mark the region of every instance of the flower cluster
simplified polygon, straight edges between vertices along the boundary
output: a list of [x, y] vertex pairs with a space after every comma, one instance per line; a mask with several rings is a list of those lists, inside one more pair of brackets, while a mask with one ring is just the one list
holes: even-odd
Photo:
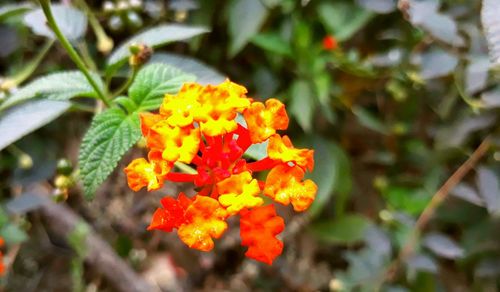
[[[182, 193], [175, 199], [168, 196], [161, 200], [162, 207], [155, 211], [149, 229], [170, 232], [176, 229], [181, 240], [191, 248], [209, 252], [214, 246], [213, 239], [219, 238], [227, 228], [226, 218], [239, 214], [242, 245], [249, 247], [246, 256], [269, 264], [282, 252], [283, 243], [275, 236], [284, 230], [284, 220], [276, 214], [274, 205], [263, 206], [262, 194], [285, 206], [291, 204], [296, 211], [305, 211], [315, 199], [317, 187], [313, 181], [304, 179], [305, 172], [314, 169], [313, 150], [295, 148], [288, 137], [279, 135], [276, 131], [287, 129], [289, 121], [284, 105], [278, 99], [269, 99], [264, 103], [248, 98], [244, 87], [227, 80], [216, 86], [204, 86], [194, 83], [186, 83], [177, 95], [166, 95], [158, 114], [148, 113], [141, 114], [141, 128], [149, 150], [148, 159], [140, 158], [131, 162], [125, 170], [130, 188], [137, 191], [145, 186], [149, 191], [161, 189], [165, 180], [177, 182], [192, 182], [197, 188], [197, 193], [192, 199]], [[246, 161], [243, 155], [252, 144], [267, 142], [267, 157], [253, 162]], [[197, 173], [181, 173], [172, 171], [176, 162], [193, 165]], [[252, 175], [262, 171], [269, 171], [265, 180], [259, 180]]]

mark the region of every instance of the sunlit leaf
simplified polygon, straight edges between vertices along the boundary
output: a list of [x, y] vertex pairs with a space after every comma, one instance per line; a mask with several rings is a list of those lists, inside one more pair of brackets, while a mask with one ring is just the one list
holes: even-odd
[[118, 47], [109, 57], [107, 63], [108, 70], [111, 70], [120, 65], [130, 56], [129, 46], [133, 44], [144, 44], [154, 48], [156, 48], [175, 41], [183, 41], [207, 32], [209, 31], [204, 27], [191, 26], [178, 24], [164, 24], [146, 30], [132, 37]]
[[11, 108], [1, 113], [0, 114], [0, 150], [28, 134], [52, 121], [58, 117], [70, 107], [70, 103], [66, 101], [38, 100], [34, 100]]
[[486, 38], [488, 42], [489, 52], [492, 63], [496, 65], [500, 64], [500, 20], [498, 16], [500, 13], [500, 2], [496, 0], [483, 0], [482, 2], [481, 19], [483, 28], [485, 32]]
[[[56, 22], [61, 31], [69, 41], [75, 41], [84, 36], [87, 29], [87, 18], [85, 14], [76, 8], [69, 6], [60, 4], [51, 5], [53, 15]], [[46, 18], [41, 8], [40, 8], [28, 13], [24, 17], [24, 23], [31, 28], [34, 33], [38, 35], [54, 39], [55, 36], [51, 28], [47, 25]]]

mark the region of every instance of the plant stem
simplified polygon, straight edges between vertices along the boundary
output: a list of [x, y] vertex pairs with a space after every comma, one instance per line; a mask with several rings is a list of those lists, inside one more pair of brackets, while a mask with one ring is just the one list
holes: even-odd
[[104, 94], [90, 74], [89, 70], [87, 68], [81, 58], [73, 47], [61, 31], [58, 26], [55, 20], [50, 7], [50, 0], [39, 0], [43, 11], [47, 19], [47, 23], [52, 29], [61, 44], [67, 52], [78, 68], [84, 75], [90, 84], [96, 92], [98, 96], [103, 102], [106, 106], [110, 107], [111, 105], [110, 101]]
[[113, 98], [120, 95], [123, 92], [128, 89], [129, 86], [131, 85], [135, 78], [138, 72], [138, 67], [136, 66], [132, 66], [132, 72], [129, 76], [124, 84], [115, 92], [112, 95]]
[[490, 147], [491, 143], [491, 137], [486, 137], [483, 141], [467, 160], [454, 172], [435, 194], [418, 219], [412, 231], [401, 250], [397, 258], [389, 267], [385, 275], [385, 279], [381, 281], [389, 281], [393, 280], [397, 273], [399, 267], [407, 258], [413, 254], [416, 244], [421, 233], [424, 228], [433, 216], [440, 205], [447, 198], [449, 193], [464, 177], [477, 163], [486, 153]]
[[91, 26], [97, 38], [97, 47], [99, 51], [105, 54], [109, 53], [112, 49], [114, 45], [113, 41], [106, 33], [93, 12], [84, 0], [76, 0], [76, 3], [83, 9], [86, 14], [89, 20]]

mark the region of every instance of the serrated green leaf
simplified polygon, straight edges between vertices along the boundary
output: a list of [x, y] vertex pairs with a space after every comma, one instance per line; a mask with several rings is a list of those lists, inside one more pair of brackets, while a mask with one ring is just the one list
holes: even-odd
[[112, 70], [119, 66], [130, 56], [129, 47], [132, 44], [137, 43], [144, 44], [151, 47], [156, 48], [172, 42], [186, 40], [209, 31], [207, 28], [203, 27], [190, 26], [177, 24], [164, 24], [144, 31], [134, 36], [118, 47], [110, 56], [107, 63], [108, 70]]
[[30, 3], [21, 3], [17, 4], [10, 4], [4, 5], [0, 7], [0, 21], [2, 21], [10, 17], [24, 13], [32, 9], [33, 7], [34, 6]]
[[[43, 97], [56, 100], [66, 100], [77, 96], [86, 97], [95, 97], [97, 96], [94, 90], [82, 73], [78, 71], [66, 71], [47, 75], [36, 79], [20, 89], [9, 97], [5, 102], [0, 105], [0, 111], [24, 101], [37, 97]], [[92, 73], [91, 74], [93, 78], [101, 89], [104, 87], [98, 74]]]
[[84, 137], [81, 145], [79, 158], [80, 172], [82, 177], [85, 195], [86, 199], [92, 199], [98, 187], [109, 175], [114, 169], [124, 154], [138, 141], [141, 136], [138, 114], [137, 112], [128, 115], [119, 108], [110, 108], [94, 117], [90, 128]]
[[63, 113], [70, 107], [70, 102], [65, 101], [37, 100], [33, 100], [9, 109], [1, 113], [0, 114], [0, 150], [26, 135], [48, 123], [55, 119]]
[[[54, 4], [56, 5], [51, 5], [53, 15], [58, 26], [69, 41], [75, 41], [81, 38], [85, 35], [87, 28], [87, 18], [85, 14], [79, 10], [71, 6]], [[46, 18], [41, 7], [25, 15], [24, 22], [35, 34], [53, 39], [57, 38], [47, 24]]]
[[159, 107], [165, 94], [174, 94], [178, 92], [184, 82], [195, 81], [195, 76], [187, 74], [176, 68], [166, 65], [167, 64], [156, 63], [144, 67], [137, 75], [133, 83], [129, 89], [129, 96], [137, 105], [139, 111], [144, 111], [156, 109]]
[[344, 41], [350, 38], [371, 20], [374, 15], [372, 12], [362, 9], [356, 5], [343, 2], [334, 1], [330, 2], [324, 2], [319, 5], [317, 11], [321, 20], [328, 31], [335, 36], [338, 41]]
[[229, 24], [228, 28], [231, 39], [229, 50], [230, 57], [236, 55], [260, 29], [267, 17], [269, 12], [267, 8], [262, 4], [260, 0], [232, 0], [230, 4]]

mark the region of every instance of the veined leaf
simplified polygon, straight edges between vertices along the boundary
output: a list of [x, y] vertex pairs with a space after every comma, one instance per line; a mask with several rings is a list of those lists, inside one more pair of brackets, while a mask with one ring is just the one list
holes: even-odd
[[34, 100], [12, 108], [0, 113], [0, 150], [4, 148], [22, 137], [41, 127], [55, 119], [63, 113], [70, 107], [70, 103], [66, 101]]
[[83, 139], [80, 150], [79, 161], [86, 199], [92, 199], [98, 187], [109, 175], [114, 169], [124, 154], [138, 141], [141, 136], [139, 117], [141, 111], [156, 109], [160, 106], [164, 93], [177, 93], [183, 83], [187, 81], [193, 81], [196, 77], [186, 74], [182, 71], [164, 64], [156, 63], [147, 66], [140, 70], [129, 90], [129, 97], [119, 97], [114, 100], [115, 104], [125, 108], [127, 112], [118, 107], [111, 108], [104, 112], [95, 116], [90, 128]]
[[204, 27], [199, 27], [175, 24], [165, 24], [147, 30], [134, 36], [118, 47], [110, 56], [107, 63], [108, 70], [112, 70], [122, 64], [130, 56], [129, 47], [130, 45], [135, 43], [144, 44], [151, 47], [156, 48], [171, 42], [186, 40], [201, 34], [208, 32], [208, 30]]
[[289, 106], [291, 115], [292, 114], [304, 131], [309, 132], [312, 128], [312, 124], [313, 114], [316, 108], [316, 104], [313, 91], [310, 85], [306, 81], [300, 80], [295, 82], [294, 82], [291, 88], [291, 101]]
[[365, 232], [371, 224], [368, 218], [358, 215], [350, 214], [333, 221], [324, 221], [316, 223], [311, 226], [313, 233], [321, 240], [326, 242], [346, 244], [352, 244], [363, 240]]
[[[87, 18], [85, 14], [76, 8], [65, 5], [60, 5], [56, 4], [51, 6], [53, 15], [58, 26], [69, 41], [73, 41], [77, 40], [85, 35], [87, 28]], [[46, 18], [41, 8], [39, 8], [25, 15], [24, 22], [35, 34], [54, 39], [56, 38], [51, 28], [48, 27]]]
[[288, 56], [292, 56], [292, 50], [290, 44], [277, 33], [263, 33], [256, 35], [252, 38], [251, 42], [255, 45], [259, 47], [272, 53], [275, 53], [281, 55]]
[[119, 108], [110, 108], [94, 117], [90, 128], [84, 137], [80, 148], [79, 163], [86, 199], [92, 199], [96, 190], [103, 181], [108, 177], [124, 154], [138, 141], [141, 136], [139, 121], [137, 112], [128, 115]]
[[[38, 78], [20, 89], [9, 97], [5, 102], [0, 105], [0, 110], [2, 110], [29, 99], [42, 96], [50, 99], [61, 100], [66, 100], [77, 96], [86, 97], [95, 97], [97, 96], [94, 90], [82, 73], [78, 71], [68, 71], [55, 73]], [[102, 80], [100, 78], [97, 74], [93, 73], [92, 76], [100, 88], [103, 88]]]
[[174, 94], [178, 92], [183, 83], [196, 80], [195, 76], [187, 74], [176, 68], [163, 64], [150, 64], [140, 71], [129, 89], [129, 96], [137, 105], [139, 111], [153, 110], [159, 107], [165, 94]]

